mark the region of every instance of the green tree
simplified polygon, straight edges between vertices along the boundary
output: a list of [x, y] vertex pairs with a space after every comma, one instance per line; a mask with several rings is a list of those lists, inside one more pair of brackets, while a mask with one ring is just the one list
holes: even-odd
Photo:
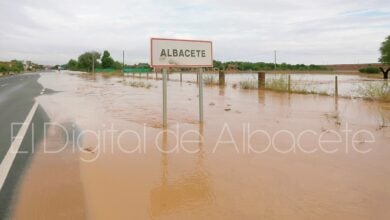
[[114, 66], [114, 61], [111, 57], [109, 52], [106, 49], [103, 53], [102, 59], [101, 60], [103, 69], [104, 68], [113, 68]]
[[8, 65], [6, 64], [4, 64], [0, 63], [0, 73], [8, 74], [10, 70]]
[[151, 66], [147, 63], [139, 63], [134, 66], [137, 68], [149, 69], [150, 67]]
[[[81, 70], [88, 71], [92, 71], [93, 63], [95, 68], [100, 66], [100, 64], [98, 61], [100, 58], [101, 54], [95, 51], [90, 51], [92, 52], [86, 52], [79, 56], [78, 59], [78, 69]], [[94, 63], [93, 61], [94, 59]]]
[[122, 63], [118, 62], [119, 61], [114, 61], [113, 68], [117, 70], [122, 70]]
[[[379, 63], [380, 61], [383, 65], [384, 64], [390, 65], [390, 35], [389, 35], [382, 44], [380, 48], [381, 57], [379, 59]], [[387, 68], [387, 70], [384, 70], [381, 66], [380, 69], [382, 72], [384, 76], [384, 79], [388, 79], [388, 74], [390, 70], [390, 67]]]
[[222, 62], [221, 61], [213, 60], [213, 67], [219, 70], [222, 70], [223, 66], [222, 68]]
[[78, 70], [78, 62], [76, 60], [72, 59], [70, 60], [69, 61], [66, 66], [68, 70], [72, 70], [73, 71]]
[[17, 60], [13, 60], [11, 61], [12, 65], [10, 70], [13, 72], [18, 73], [22, 72], [24, 69], [24, 67], [23, 62]]

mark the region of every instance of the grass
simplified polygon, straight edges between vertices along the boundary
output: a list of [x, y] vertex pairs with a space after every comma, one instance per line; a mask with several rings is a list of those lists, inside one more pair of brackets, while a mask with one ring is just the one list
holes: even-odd
[[243, 80], [245, 81], [240, 81], [239, 84], [240, 88], [243, 89], [256, 89], [258, 88], [257, 81], [258, 80]]
[[265, 82], [265, 88], [268, 89], [276, 91], [288, 91], [288, 79], [284, 76], [280, 76], [277, 78], [271, 78]]
[[272, 78], [267, 81], [266, 80], [265, 88], [270, 90], [282, 92], [288, 92], [300, 94], [315, 94], [325, 96], [330, 95], [325, 91], [319, 91], [316, 89], [311, 87], [312, 84], [302, 84], [299, 86], [300, 85], [294, 84], [291, 80], [290, 89], [288, 79], [286, 76], [280, 76], [277, 78]]
[[363, 85], [360, 85], [357, 91], [358, 91], [359, 94], [366, 98], [368, 98], [374, 100], [390, 101], [390, 89], [389, 85], [387, 81], [383, 81], [385, 82], [379, 82], [381, 83], [375, 82], [367, 83]]
[[218, 83], [218, 81], [214, 75], [204, 75], [203, 77], [203, 81], [205, 85], [217, 85]]
[[123, 73], [120, 71], [117, 71], [113, 72], [103, 72], [101, 73], [103, 77], [119, 76], [123, 76]]
[[132, 81], [128, 83], [129, 86], [137, 88], [144, 88], [149, 89], [153, 86], [149, 83], [146, 83], [141, 81], [137, 82], [139, 81]]
[[328, 96], [329, 94], [325, 91], [318, 91], [313, 88], [306, 88], [306, 85], [304, 88], [300, 88], [293, 86], [292, 85], [291, 91], [292, 93], [303, 94], [315, 94], [323, 96]]
[[[289, 85], [288, 78], [285, 76], [280, 76], [276, 78], [269, 78], [265, 83], [265, 89], [274, 91], [283, 92], [289, 92]], [[309, 88], [309, 84], [307, 85], [302, 86], [302, 84], [299, 88], [298, 85], [294, 85], [292, 82], [290, 86], [290, 91], [291, 93], [304, 94], [312, 94], [325, 95], [323, 96], [330, 95], [325, 91], [317, 91], [317, 90], [313, 88]], [[240, 81], [239, 84], [241, 89], [256, 89], [258, 88], [258, 84], [257, 79], [247, 79], [249, 80]]]

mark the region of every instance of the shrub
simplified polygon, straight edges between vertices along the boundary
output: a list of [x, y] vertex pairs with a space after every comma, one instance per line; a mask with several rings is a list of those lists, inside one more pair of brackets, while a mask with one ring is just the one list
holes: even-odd
[[9, 72], [9, 67], [6, 65], [0, 64], [0, 73], [5, 73]]
[[374, 74], [378, 74], [380, 72], [379, 68], [371, 66], [370, 66], [363, 68], [359, 69], [359, 72], [363, 73]]

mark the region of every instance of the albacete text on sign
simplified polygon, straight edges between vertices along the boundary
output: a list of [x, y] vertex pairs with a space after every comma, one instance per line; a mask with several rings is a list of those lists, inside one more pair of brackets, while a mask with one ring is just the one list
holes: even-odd
[[206, 51], [204, 50], [198, 50], [180, 49], [162, 49], [160, 55], [160, 57], [206, 57]]

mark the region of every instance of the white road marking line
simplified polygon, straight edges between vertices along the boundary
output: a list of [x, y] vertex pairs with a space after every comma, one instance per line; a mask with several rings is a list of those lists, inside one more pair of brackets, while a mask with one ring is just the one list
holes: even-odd
[[8, 85], [8, 83], [4, 83], [6, 84], [1, 85], [1, 87], [4, 87]]
[[8, 151], [0, 165], [0, 192], [11, 168], [14, 160], [24, 138], [26, 134], [33, 117], [36, 111], [38, 106], [38, 104], [36, 101], [26, 118], [26, 119], [22, 126], [18, 132], [18, 133], [11, 145]]

